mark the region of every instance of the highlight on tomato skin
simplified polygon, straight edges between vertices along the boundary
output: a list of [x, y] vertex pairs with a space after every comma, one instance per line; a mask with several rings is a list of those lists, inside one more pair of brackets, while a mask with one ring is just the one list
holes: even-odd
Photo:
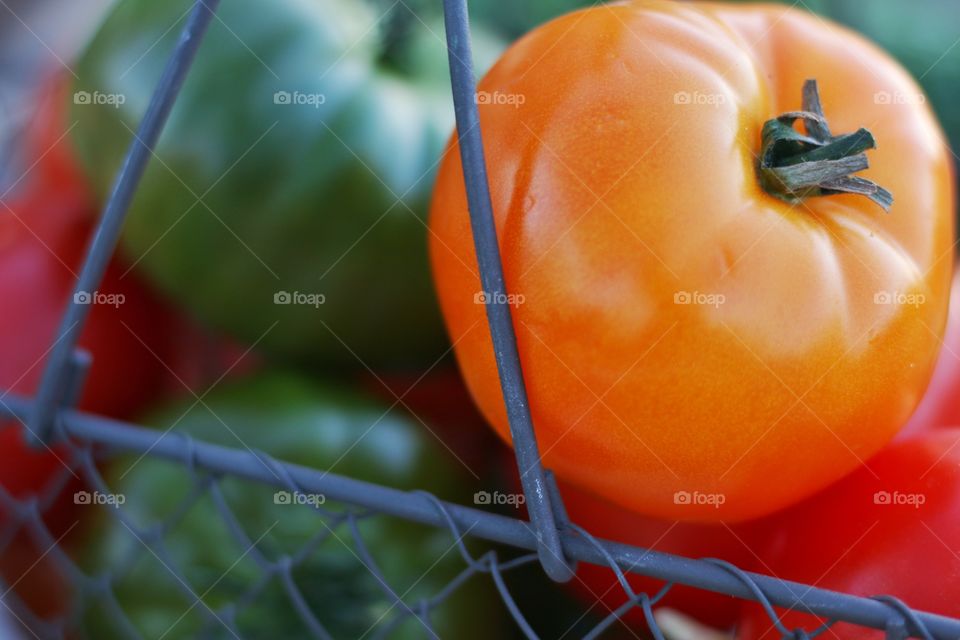
[[[952, 271], [954, 188], [952, 162], [935, 116], [924, 100], [884, 100], [887, 95], [923, 96], [919, 87], [895, 61], [858, 34], [786, 6], [649, 1], [585, 9], [553, 20], [517, 40], [479, 83], [479, 105], [494, 215], [509, 297], [492, 303], [510, 305], [531, 411], [544, 461], [563, 480], [648, 516], [693, 522], [745, 521], [787, 508], [859, 468], [903, 428], [927, 387], [941, 343]], [[445, 322], [470, 393], [497, 433], [509, 442], [509, 428], [484, 314], [487, 297], [479, 282], [456, 138], [440, 166], [430, 217], [430, 257]]]

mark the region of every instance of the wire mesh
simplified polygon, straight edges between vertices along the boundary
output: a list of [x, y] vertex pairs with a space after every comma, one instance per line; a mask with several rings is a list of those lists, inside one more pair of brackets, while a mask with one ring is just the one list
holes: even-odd
[[[580, 634], [591, 639], [626, 629], [616, 623], [632, 608], [643, 612], [653, 638], [663, 638], [652, 608], [677, 583], [760, 602], [783, 637], [806, 638], [828, 633], [829, 623], [810, 631], [785, 629], [772, 606], [804, 611], [831, 621], [844, 621], [884, 631], [888, 638], [960, 638], [960, 620], [918, 611], [891, 597], [862, 598], [743, 571], [721, 560], [684, 558], [597, 538], [567, 519], [556, 483], [540, 461], [526, 399], [509, 306], [488, 303], [488, 318], [520, 469], [531, 518], [527, 521], [444, 501], [425, 491], [404, 491], [278, 460], [258, 451], [238, 449], [196, 439], [175, 430], [163, 432], [72, 410], [90, 359], [75, 347], [87, 307], [70, 300], [35, 400], [7, 393], [0, 405], [0, 418], [18, 420], [30, 441], [57, 447], [68, 466], [38, 495], [16, 496], [0, 487], [0, 556], [19, 558], [30, 566], [3, 572], [3, 605], [36, 638], [94, 637], [87, 626], [91, 617], [102, 616], [120, 638], [163, 637], [240, 638], [441, 637], [443, 616], [463, 617], [480, 611], [477, 583], [492, 587], [515, 625], [513, 632], [480, 629], [477, 637], [539, 637], [529, 614], [544, 603], [527, 602], [509, 578], [523, 567], [540, 566], [553, 581], [569, 580], [577, 561], [609, 566], [624, 590], [624, 603]], [[117, 180], [96, 234], [91, 241], [76, 291], [96, 290], [143, 170], [218, 4], [217, 0], [197, 0]], [[443, 0], [454, 99], [472, 223], [484, 288], [495, 300], [506, 294], [491, 210], [473, 76], [466, 0]], [[103, 459], [125, 454], [141, 455], [172, 470], [182, 489], [161, 520], [146, 521], [136, 516], [138, 504], [119, 504], [110, 482], [99, 470]], [[171, 553], [167, 543], [198, 509], [217, 516], [237, 549], [240, 579], [221, 584], [225, 576], [197, 576], [196, 567]], [[269, 490], [325, 497], [322, 503], [294, 505], [316, 519], [307, 536], [286, 547], [269, 544], [263, 531], [250, 531], [236, 513], [240, 502]], [[55, 521], [53, 508], [65, 500], [94, 506], [126, 533], [115, 544], [125, 558], [105, 572], [90, 570], [70, 545], [73, 529]], [[324, 544], [342, 544], [370, 578], [360, 588], [377, 603], [362, 627], [344, 626], [326, 601], [354, 593], [325, 566], [318, 576], [327, 583], [319, 590], [300, 571], [324, 555]], [[391, 544], [366, 524], [377, 519], [395, 519], [445, 538], [434, 558], [413, 569], [403, 586], [378, 559], [376, 545]], [[164, 621], [159, 634], [135, 626], [127, 614], [125, 583], [143, 560], [159, 563], [169, 576], [168, 584], [158, 586], [163, 597], [174, 596], [181, 618]], [[24, 596], [21, 582], [38, 573], [70, 586], [69, 609], [51, 614]], [[265, 598], [268, 606], [288, 606], [291, 630], [249, 628], [246, 615]], [[460, 564], [427, 594], [416, 585], [451, 556]], [[667, 583], [657, 594], [637, 593], [627, 583], [626, 573], [655, 577]], [[170, 635], [176, 625], [184, 625], [186, 635]], [[466, 597], [465, 609], [453, 606], [457, 597]], [[167, 484], [157, 490], [173, 493]]]

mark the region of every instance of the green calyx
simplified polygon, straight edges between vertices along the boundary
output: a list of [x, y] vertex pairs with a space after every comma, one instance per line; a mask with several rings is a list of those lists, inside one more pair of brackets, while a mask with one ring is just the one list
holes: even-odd
[[[866, 196], [888, 212], [893, 202], [892, 194], [874, 182], [852, 175], [868, 168], [869, 164], [865, 151], [876, 148], [876, 142], [871, 132], [864, 128], [852, 133], [836, 136], [832, 135], [823, 112], [816, 80], [807, 80], [803, 87], [802, 110], [785, 113], [765, 123], [762, 132], [762, 150], [759, 167], [759, 177], [761, 184], [767, 192], [790, 203], [795, 203], [809, 197], [850, 193]], [[793, 126], [799, 120], [804, 122], [805, 134], [800, 133]]]

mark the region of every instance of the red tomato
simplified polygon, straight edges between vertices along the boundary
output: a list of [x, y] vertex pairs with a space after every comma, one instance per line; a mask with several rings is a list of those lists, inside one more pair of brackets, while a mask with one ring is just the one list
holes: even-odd
[[[598, 538], [604, 538], [665, 553], [671, 553], [690, 558], [720, 558], [748, 571], [754, 569], [757, 559], [752, 549], [753, 535], [748, 526], [704, 525], [654, 519], [625, 509], [568, 484], [561, 484], [561, 492], [570, 518]], [[732, 597], [676, 584], [657, 605], [681, 611], [713, 627], [729, 629], [736, 621], [741, 602]], [[580, 562], [576, 576], [569, 584], [577, 596], [591, 604], [594, 612], [604, 616], [624, 603], [627, 598], [614, 572], [608, 568]], [[627, 573], [632, 590], [653, 596], [665, 585], [663, 581]], [[626, 617], [627, 622], [645, 628], [643, 611], [636, 607]]]
[[[75, 158], [68, 131], [65, 109], [70, 83], [57, 76], [40, 92], [34, 116], [25, 132], [17, 163], [24, 175], [0, 189], [0, 296], [6, 305], [0, 323], [0, 391], [34, 394], [83, 260], [99, 209]], [[255, 364], [244, 349], [209, 333], [167, 306], [119, 257], [112, 260], [98, 292], [118, 304], [94, 304], [78, 343], [94, 356], [79, 406], [86, 411], [128, 419], [163, 397], [202, 388], [229, 372], [247, 371]], [[16, 495], [37, 489], [53, 470], [64, 468], [48, 451], [35, 452], [21, 446], [19, 428], [8, 427], [0, 432], [0, 482]]]
[[[48, 354], [76, 280], [97, 218], [97, 205], [75, 161], [65, 118], [69, 83], [57, 77], [40, 92], [34, 116], [23, 135], [11, 184], [0, 187], [0, 297], [4, 308], [0, 320], [0, 394], [10, 391], [27, 395], [35, 394]], [[79, 406], [84, 410], [115, 417], [131, 417], [169, 392], [198, 387], [221, 376], [242, 353], [228, 348], [167, 307], [121, 260], [113, 259], [98, 292], [118, 304], [93, 304], [79, 343], [94, 356]], [[59, 483], [67, 474], [67, 453], [62, 447], [34, 450], [24, 445], [22, 425], [9, 422], [0, 425], [0, 486], [15, 497], [35, 495]], [[35, 612], [42, 615], [58, 612], [65, 604], [64, 587], [52, 562], [23, 531], [0, 555], [0, 572]], [[73, 493], [81, 484], [73, 476], [55, 506], [44, 515], [46, 524], [56, 538], [76, 525], [79, 511], [72, 502]], [[205, 369], [210, 363], [218, 369], [214, 374]]]
[[[59, 329], [59, 324], [77, 277], [97, 213], [97, 206], [74, 159], [64, 118], [66, 84], [58, 81], [43, 91], [34, 118], [24, 135], [23, 159], [18, 163], [27, 171], [10, 189], [0, 205], [0, 294], [7, 305], [0, 326], [0, 387], [22, 393], [33, 393], [42, 373], [44, 359]], [[98, 293], [115, 297], [122, 304], [94, 304], [79, 343], [95, 356], [80, 406], [88, 410], [126, 418], [143, 407], [166, 372], [161, 359], [170, 353], [174, 339], [166, 325], [174, 320], [172, 314], [127, 266], [116, 260], [109, 267]]]
[[[700, 524], [656, 519], [623, 508], [562, 480], [559, 486], [568, 518], [595, 537], [690, 558], [720, 558], [746, 570], [757, 570], [758, 559], [753, 549], [757, 542], [753, 525], [743, 522], [731, 527], [724, 524]], [[729, 628], [736, 622], [742, 602], [733, 597], [675, 584], [654, 609], [665, 607], [679, 611], [715, 628]], [[625, 603], [627, 597], [615, 573], [607, 567], [580, 562], [575, 577], [566, 585], [578, 599], [586, 603], [591, 613], [601, 619]], [[653, 598], [665, 585], [665, 581], [626, 572], [628, 581], [635, 593], [645, 592]], [[513, 451], [508, 449], [500, 454], [507, 485], [516, 493], [522, 492]], [[623, 618], [627, 624], [638, 629], [647, 629], [643, 611], [636, 607]], [[528, 517], [524, 506], [517, 516]]]
[[[760, 524], [769, 533], [758, 552], [775, 576], [824, 588], [864, 596], [886, 594], [896, 596], [914, 608], [949, 616], [960, 617], [960, 429], [942, 429], [891, 444], [857, 472], [810, 499]], [[740, 626], [739, 640], [772, 639], [781, 637], [759, 605], [746, 603]], [[885, 634], [840, 622], [822, 637], [834, 639], [880, 640]], [[784, 614], [783, 623], [789, 630], [801, 627], [812, 630], [824, 622], [809, 615], [791, 612]]]
[[933, 427], [960, 425], [960, 271], [954, 277], [951, 294], [951, 301], [944, 339], [931, 382], [920, 404], [901, 434], [908, 435]]

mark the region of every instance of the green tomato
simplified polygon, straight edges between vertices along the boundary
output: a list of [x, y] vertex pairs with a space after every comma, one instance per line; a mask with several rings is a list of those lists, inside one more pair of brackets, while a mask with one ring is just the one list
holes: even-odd
[[[85, 568], [93, 574], [117, 576], [111, 587], [123, 611], [143, 638], [234, 638], [220, 622], [208, 619], [211, 610], [227, 621], [233, 615], [240, 638], [311, 638], [279, 575], [268, 575], [259, 560], [278, 561], [311, 549], [292, 571], [292, 578], [310, 610], [334, 638], [358, 638], [397, 625], [386, 638], [433, 638], [419, 621], [402, 613], [373, 574], [364, 565], [348, 524], [333, 522], [346, 508], [319, 497], [279, 493], [276, 488], [227, 476], [216, 485], [233, 518], [250, 543], [235, 538], [209, 489], [189, 501], [197, 486], [183, 466], [149, 457], [127, 457], [115, 460], [105, 474], [110, 488], [124, 499], [123, 510], [139, 529], [166, 524], [162, 553], [155, 555], [121, 521], [108, 515], [91, 534]], [[445, 499], [464, 500], [466, 489], [460, 468], [437, 443], [409, 420], [361, 397], [292, 374], [269, 373], [227, 386], [198, 402], [169, 408], [148, 422], [208, 442], [263, 452], [275, 458], [405, 490], [425, 489]], [[361, 537], [389, 586], [412, 607], [439, 594], [466, 566], [449, 531], [374, 514], [357, 520]], [[502, 607], [489, 576], [475, 576], [455, 590], [429, 617], [438, 637], [475, 638], [502, 637]], [[100, 640], [123, 637], [118, 617], [107, 607], [95, 607], [84, 620], [87, 634]], [[203, 603], [193, 606], [180, 581], [167, 566], [172, 567]], [[269, 581], [256, 596], [245, 595], [261, 580]], [[312, 505], [319, 505], [330, 516], [322, 517]]]
[[[433, 361], [447, 346], [428, 270], [425, 217], [435, 169], [454, 124], [442, 20], [436, 15], [420, 20], [402, 5], [356, 0], [233, 0], [221, 3], [135, 197], [123, 235], [124, 252], [166, 293], [209, 324], [285, 357], [325, 364], [397, 365]], [[193, 0], [120, 0], [78, 61], [75, 90], [91, 96], [72, 105], [75, 140], [85, 166], [102, 196], [107, 194]], [[476, 38], [478, 68], [484, 68], [500, 50], [500, 44], [480, 33]]]

